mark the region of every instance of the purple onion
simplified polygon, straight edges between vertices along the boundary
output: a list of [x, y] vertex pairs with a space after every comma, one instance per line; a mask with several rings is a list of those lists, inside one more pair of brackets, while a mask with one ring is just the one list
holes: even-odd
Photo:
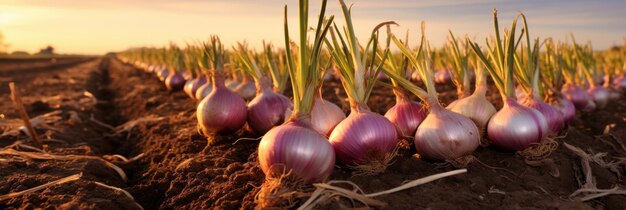
[[254, 82], [250, 82], [249, 80], [245, 80], [237, 86], [233, 91], [246, 100], [249, 100], [256, 96], [256, 86]]
[[158, 77], [161, 81], [165, 81], [169, 75], [170, 74], [170, 70], [167, 68], [162, 68], [161, 70], [157, 71], [157, 75]]
[[435, 71], [434, 78], [435, 83], [447, 83], [451, 81], [451, 75], [449, 71], [447, 70], [440, 70], [436, 72]]
[[179, 72], [174, 72], [174, 73], [169, 75], [164, 82], [165, 82], [166, 87], [171, 91], [177, 91], [182, 90], [184, 86], [186, 81], [182, 75], [183, 74], [177, 73]]
[[234, 132], [240, 129], [246, 122], [247, 108], [244, 100], [239, 96], [223, 86], [223, 82], [219, 85], [214, 85], [211, 93], [201, 100], [197, 108], [197, 117], [199, 129], [205, 136], [212, 136], [217, 134]]
[[431, 103], [430, 112], [417, 129], [414, 138], [415, 146], [418, 154], [427, 159], [442, 160], [452, 160], [472, 154], [475, 149], [479, 146], [481, 137], [478, 129], [474, 122], [468, 118], [462, 115], [443, 108], [437, 103]]
[[626, 92], [626, 76], [622, 75], [623, 76], [616, 77], [613, 82], [614, 85], [616, 89], [622, 92]]
[[293, 108], [293, 103], [286, 97], [280, 94], [273, 92], [270, 88], [265, 88], [257, 94], [256, 97], [251, 100], [248, 105], [248, 117], [247, 122], [254, 132], [258, 134], [264, 134], [273, 127], [281, 124], [285, 121], [287, 111]]
[[589, 89], [587, 91], [592, 98], [596, 105], [596, 108], [601, 109], [605, 108], [608, 102], [609, 102], [610, 92], [608, 89], [602, 86], [596, 85], [598, 86], [593, 86]]
[[557, 136], [559, 132], [563, 129], [565, 125], [563, 115], [559, 110], [548, 104], [540, 100], [535, 99], [531, 98], [525, 102], [524, 105], [534, 109], [540, 112], [545, 118], [547, 122], [549, 130], [548, 136]]
[[551, 105], [561, 112], [565, 124], [567, 124], [571, 123], [575, 119], [576, 113], [576, 109], [573, 103], [567, 99], [562, 97], [556, 97], [556, 100], [554, 100], [550, 101], [550, 105]]
[[225, 85], [227, 88], [234, 91], [240, 84], [238, 81], [231, 79], [227, 80], [226, 79]]
[[481, 137], [486, 132], [487, 124], [489, 120], [497, 111], [493, 104], [485, 98], [484, 92], [476, 92], [469, 96], [455, 101], [446, 107], [449, 110], [467, 117], [474, 122], [477, 127], [479, 131]]
[[201, 100], [203, 99], [212, 92], [213, 86], [210, 82], [211, 81], [207, 81], [205, 84], [200, 86], [196, 91], [196, 92], [195, 96], [196, 100]]
[[337, 156], [337, 160], [342, 163], [348, 165], [360, 165], [367, 164], [371, 161], [378, 160], [384, 160], [387, 155], [394, 151], [398, 143], [398, 135], [395, 126], [386, 118], [381, 115], [365, 110], [359, 110], [353, 109], [349, 116], [338, 124], [333, 130], [330, 135], [329, 140], [334, 149]]
[[549, 129], [545, 117], [538, 111], [532, 108], [520, 105], [518, 102], [508, 97], [504, 102], [502, 109], [492, 116], [487, 127], [487, 133], [488, 137], [495, 146], [502, 149], [519, 151], [527, 148], [532, 143], [539, 143], [547, 136]]
[[417, 128], [420, 124], [426, 118], [426, 114], [425, 110], [421, 104], [417, 102], [407, 99], [403, 97], [397, 97], [396, 104], [387, 111], [384, 116], [386, 118], [395, 125], [398, 129], [402, 138], [414, 135]]
[[331, 145], [326, 138], [311, 128], [305, 123], [297, 121], [288, 121], [287, 123], [273, 128], [264, 135], [259, 144], [258, 153], [258, 157], [261, 168], [267, 176], [282, 174], [286, 171], [290, 171], [295, 175], [308, 183], [322, 181], [328, 177], [333, 171], [335, 164], [335, 153]]
[[184, 91], [193, 99], [196, 99], [196, 93], [199, 88], [203, 85], [207, 83], [207, 80], [205, 76], [203, 75], [197, 78], [193, 79], [187, 81], [184, 87]]
[[311, 112], [311, 127], [318, 132], [327, 138], [333, 130], [340, 122], [346, 118], [346, 116], [342, 109], [333, 103], [324, 99], [320, 96], [316, 96], [314, 100], [313, 105]]
[[564, 96], [575, 105], [576, 109], [581, 111], [588, 110], [592, 105], [593, 101], [590, 95], [585, 91], [581, 88], [573, 84], [567, 84], [563, 85], [561, 91]]

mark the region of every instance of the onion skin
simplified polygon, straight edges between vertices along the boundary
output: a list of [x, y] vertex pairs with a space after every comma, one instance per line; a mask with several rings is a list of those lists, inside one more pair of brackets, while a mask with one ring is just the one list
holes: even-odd
[[224, 133], [230, 133], [238, 130], [246, 123], [247, 108], [245, 102], [241, 97], [224, 87], [222, 82], [222, 86], [214, 86], [212, 92], [199, 103], [196, 114], [200, 131], [206, 136], [211, 136]]
[[212, 92], [213, 86], [208, 80], [204, 85], [202, 85], [196, 90], [195, 97], [196, 100], [201, 100], [203, 99]]
[[258, 153], [258, 157], [261, 168], [266, 175], [269, 176], [291, 170], [291, 172], [308, 183], [322, 181], [328, 177], [333, 171], [335, 164], [335, 153], [330, 143], [320, 134], [304, 123], [297, 121], [288, 121], [287, 123], [273, 128], [264, 135], [259, 144]]
[[505, 99], [503, 108], [493, 115], [488, 124], [487, 131], [488, 137], [495, 146], [505, 150], [518, 151], [526, 149], [531, 143], [539, 143], [547, 136], [549, 129], [545, 117], [538, 111], [532, 108], [523, 106], [511, 98]]
[[597, 107], [595, 108], [600, 109], [604, 109], [608, 103], [609, 102], [610, 92], [608, 89], [602, 86], [592, 86], [591, 88], [587, 90], [587, 91], [592, 98], [595, 103]]
[[467, 97], [457, 100], [446, 107], [449, 110], [467, 117], [474, 122], [480, 132], [480, 136], [483, 136], [486, 131], [488, 121], [497, 111], [493, 104], [486, 99], [484, 93], [477, 92]]
[[227, 88], [234, 91], [240, 84], [240, 83], [235, 80], [231, 80], [233, 79], [229, 80], [226, 80], [225, 85]]
[[593, 111], [595, 108], [595, 104], [590, 104], [594, 102], [590, 95], [581, 88], [575, 85], [571, 84], [568, 83], [563, 86], [561, 91], [564, 96], [574, 104], [577, 110], [586, 111]]
[[173, 72], [175, 73], [169, 75], [165, 80], [165, 84], [167, 88], [171, 91], [178, 91], [182, 90], [184, 86], [186, 81], [184, 77], [180, 73], [176, 72]]
[[435, 71], [434, 78], [435, 83], [440, 83], [438, 84], [447, 83], [451, 81], [451, 76], [449, 71], [447, 70], [440, 70], [436, 72]]
[[280, 94], [274, 92], [268, 88], [264, 88], [260, 93], [257, 93], [256, 97], [249, 102], [248, 107], [248, 115], [247, 122], [254, 132], [258, 134], [264, 134], [269, 131], [273, 127], [282, 124], [285, 118], [286, 111], [293, 108], [292, 102], [286, 97]]
[[311, 112], [311, 127], [318, 132], [327, 138], [333, 130], [340, 122], [346, 118], [346, 116], [342, 109], [333, 103], [324, 99], [320, 96], [316, 96], [314, 100], [313, 105]]
[[346, 119], [342, 121], [335, 127], [330, 135], [329, 140], [335, 151], [338, 161], [346, 165], [362, 165], [367, 163], [372, 160], [382, 160], [395, 149], [399, 141], [396, 127], [386, 118], [381, 115], [371, 112], [365, 109], [354, 108]]
[[420, 103], [406, 99], [398, 99], [396, 104], [387, 111], [384, 116], [386, 118], [398, 128], [399, 134], [402, 138], [414, 135], [417, 128], [422, 122], [426, 117], [425, 109], [423, 107]]
[[196, 93], [199, 88], [203, 85], [207, 83], [207, 80], [205, 76], [200, 76], [200, 77], [193, 79], [187, 81], [184, 87], [184, 90], [190, 98], [195, 99], [196, 99]]
[[548, 136], [552, 137], [557, 136], [560, 131], [564, 128], [565, 124], [564, 120], [563, 115], [559, 110], [548, 104], [540, 100], [530, 98], [523, 104], [526, 106], [534, 109], [540, 112], [545, 118], [547, 122], [549, 130]]
[[462, 115], [445, 109], [437, 103], [431, 103], [430, 112], [417, 129], [414, 137], [414, 141], [417, 152], [423, 157], [427, 159], [440, 160], [451, 160], [472, 154], [475, 149], [480, 145], [480, 132], [474, 122], [468, 118]]

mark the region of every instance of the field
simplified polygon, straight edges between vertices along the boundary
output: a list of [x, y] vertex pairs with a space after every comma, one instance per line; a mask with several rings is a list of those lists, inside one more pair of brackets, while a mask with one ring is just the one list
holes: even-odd
[[[258, 141], [240, 141], [235, 144], [223, 143], [207, 147], [207, 139], [197, 132], [196, 103], [181, 92], [169, 92], [158, 78], [152, 74], [125, 64], [113, 56], [69, 61], [43, 65], [43, 61], [16, 62], [0, 61], [1, 65], [21, 65], [19, 70], [0, 69], [1, 84], [0, 95], [1, 125], [5, 132], [0, 138], [0, 195], [21, 191], [76, 174], [82, 174], [80, 179], [48, 187], [39, 191], [0, 200], [0, 209], [35, 209], [39, 208], [90, 209], [253, 209], [256, 195], [265, 178], [257, 160]], [[622, 97], [605, 108], [591, 113], [578, 113], [576, 120], [558, 137], [559, 148], [541, 161], [526, 160], [515, 153], [500, 151], [491, 147], [481, 147], [473, 153], [480, 162], [474, 161], [467, 166], [467, 173], [442, 179], [417, 187], [376, 198], [386, 203], [386, 209], [623, 209], [626, 203], [623, 195], [609, 195], [584, 202], [570, 195], [585, 183], [580, 157], [565, 147], [564, 143], [578, 147], [591, 154], [607, 153], [603, 160], [610, 162], [626, 157], [626, 99]], [[410, 180], [455, 169], [454, 166], [423, 160], [413, 156], [415, 149], [408, 147], [400, 149], [398, 156], [385, 173], [374, 176], [352, 176], [352, 170], [337, 167], [329, 180], [351, 180], [368, 193], [392, 188]], [[15, 81], [21, 93], [28, 114], [45, 122], [35, 126], [46, 144], [44, 151], [49, 155], [44, 158], [25, 154], [42, 154], [24, 132], [5, 135], [21, 123], [17, 110], [11, 101], [8, 87], [4, 81]], [[608, 189], [626, 184], [620, 175], [626, 172], [621, 164], [611, 169], [591, 162], [592, 173], [599, 189]], [[380, 86], [375, 88], [369, 101], [372, 111], [382, 114], [394, 104], [394, 97], [390, 89]], [[345, 113], [350, 111], [339, 80], [329, 80], [324, 83], [324, 97], [342, 107]], [[441, 100], [445, 105], [456, 98], [453, 84], [437, 84]], [[348, 204], [349, 200], [327, 200], [323, 207], [332, 210]], [[499, 109], [502, 105], [495, 87], [491, 85], [487, 96]], [[258, 137], [243, 129], [228, 138], [232, 140]], [[113, 169], [112, 164], [120, 167], [126, 177]]]

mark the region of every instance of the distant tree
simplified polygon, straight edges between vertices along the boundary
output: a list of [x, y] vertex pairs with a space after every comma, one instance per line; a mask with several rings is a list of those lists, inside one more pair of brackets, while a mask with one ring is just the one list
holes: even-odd
[[53, 55], [54, 53], [54, 48], [52, 46], [48, 46], [42, 49], [40, 49], [40, 51], [36, 54], [43, 55]]
[[14, 51], [10, 54], [13, 55], [30, 55], [28, 52], [24, 51]]

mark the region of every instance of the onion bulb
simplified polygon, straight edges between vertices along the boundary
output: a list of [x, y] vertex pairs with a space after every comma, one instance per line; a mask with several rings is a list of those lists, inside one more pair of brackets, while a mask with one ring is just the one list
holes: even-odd
[[330, 135], [329, 140], [334, 149], [337, 156], [337, 160], [342, 163], [348, 165], [363, 165], [376, 160], [384, 160], [388, 154], [392, 153], [396, 147], [398, 142], [398, 135], [395, 126], [386, 118], [370, 111], [365, 108], [361, 109], [355, 108], [348, 116], [335, 127]]
[[200, 86], [196, 91], [195, 96], [196, 100], [201, 100], [205, 98], [206, 96], [212, 92], [213, 85], [209, 82], [211, 81], [207, 81], [205, 84]]
[[576, 112], [576, 109], [573, 103], [567, 99], [562, 97], [557, 97], [552, 100], [548, 101], [550, 105], [551, 105], [561, 112], [565, 124], [567, 124], [571, 123], [574, 119], [576, 115], [575, 110]]
[[594, 86], [593, 86], [589, 89], [587, 91], [592, 98], [596, 105], [596, 108], [601, 109], [605, 108], [608, 102], [609, 102], [610, 92], [608, 89], [602, 86], [598, 85]]
[[613, 83], [615, 87], [618, 91], [625, 92], [626, 92], [626, 76], [622, 75], [614, 79]]
[[165, 81], [165, 79], [169, 76], [170, 72], [171, 71], [167, 68], [162, 68], [162, 69], [156, 72], [156, 73], [158, 77], [161, 81]]
[[397, 93], [396, 104], [387, 111], [384, 116], [398, 128], [399, 133], [402, 138], [414, 135], [417, 128], [420, 124], [426, 117], [426, 113], [421, 103], [416, 102], [409, 99], [402, 93]]
[[532, 108], [523, 106], [514, 100], [507, 97], [501, 110], [494, 114], [488, 124], [487, 131], [488, 137], [494, 145], [502, 149], [509, 150], [514, 150], [518, 151], [526, 149], [531, 143], [539, 143], [547, 136], [549, 129], [545, 117], [538, 111]]
[[314, 100], [313, 105], [311, 112], [311, 127], [315, 130], [321, 134], [326, 137], [332, 132], [336, 125], [346, 118], [346, 116], [342, 109], [333, 103], [324, 99], [320, 96], [316, 96]]
[[190, 98], [195, 99], [196, 99], [196, 93], [199, 88], [203, 85], [207, 83], [207, 80], [205, 76], [203, 74], [202, 76], [187, 81], [184, 87], [184, 91], [188, 94]]
[[482, 137], [486, 130], [488, 121], [497, 111], [491, 102], [486, 99], [484, 93], [477, 91], [476, 90], [473, 94], [467, 97], [457, 100], [446, 107], [449, 110], [467, 117], [473, 121], [477, 127]]
[[171, 91], [177, 91], [182, 90], [184, 86], [186, 81], [182, 74], [178, 72], [173, 72], [175, 73], [170, 73], [165, 80], [165, 84], [167, 88]]
[[255, 83], [248, 80], [249, 79], [245, 79], [232, 91], [235, 91], [238, 95], [247, 100], [252, 99], [256, 94], [256, 88]]
[[289, 122], [271, 129], [263, 136], [259, 144], [258, 153], [258, 157], [261, 168], [266, 175], [281, 174], [286, 170], [290, 170], [295, 175], [308, 183], [321, 181], [327, 178], [332, 173], [335, 163], [335, 153], [330, 143], [320, 134], [301, 121], [289, 121]]
[[254, 132], [258, 134], [264, 134], [272, 128], [283, 123], [286, 116], [286, 111], [293, 108], [292, 102], [286, 97], [280, 94], [274, 92], [269, 88], [263, 88], [263, 90], [259, 91], [254, 99], [251, 100], [248, 105], [248, 117], [247, 122]]
[[563, 86], [561, 91], [564, 96], [574, 104], [577, 110], [586, 111], [593, 111], [595, 108], [595, 104], [591, 104], [593, 103], [593, 101], [590, 95], [581, 88], [573, 84], [569, 83], [564, 85]]
[[223, 80], [220, 85], [213, 85], [212, 92], [203, 99], [201, 101], [197, 107], [197, 117], [199, 129], [205, 136], [212, 136], [217, 134], [237, 131], [245, 124], [246, 120], [247, 110], [245, 102], [242, 98], [225, 87], [223, 85]]
[[472, 154], [475, 149], [479, 146], [481, 137], [478, 128], [472, 120], [462, 115], [445, 109], [437, 103], [429, 103], [430, 107], [430, 112], [417, 129], [414, 138], [415, 146], [418, 154], [428, 159], [441, 160], [452, 160]]
[[550, 105], [540, 100], [535, 99], [531, 98], [525, 101], [524, 105], [528, 107], [532, 108], [540, 112], [545, 118], [548, 125], [549, 131], [549, 136], [556, 136], [563, 129], [565, 125], [563, 115], [561, 111]]

